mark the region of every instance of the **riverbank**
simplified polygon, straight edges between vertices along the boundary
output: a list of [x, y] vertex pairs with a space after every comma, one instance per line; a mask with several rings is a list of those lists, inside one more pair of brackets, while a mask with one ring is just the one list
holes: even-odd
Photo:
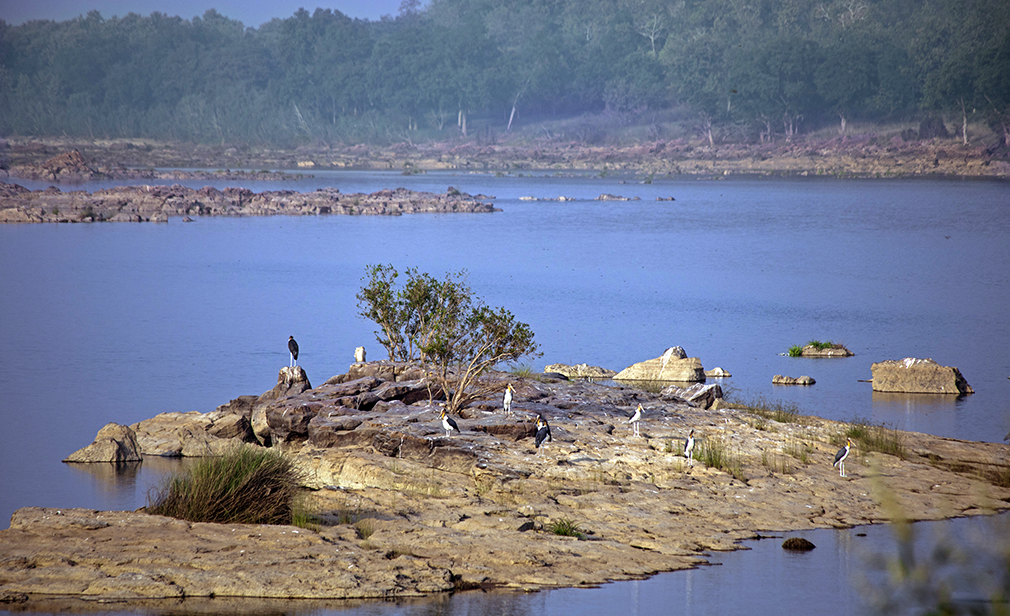
[[410, 174], [432, 170], [489, 171], [507, 173], [586, 171], [598, 173], [633, 173], [643, 176], [643, 181], [658, 175], [724, 176], [730, 174], [771, 175], [822, 175], [846, 177], [931, 177], [1010, 178], [1010, 162], [1006, 148], [994, 149], [982, 144], [965, 145], [956, 139], [906, 140], [899, 136], [858, 135], [831, 139], [800, 138], [763, 144], [716, 144], [690, 139], [659, 140], [626, 145], [592, 145], [548, 139], [529, 142], [504, 137], [492, 143], [461, 141], [413, 144], [334, 146], [323, 144], [286, 149], [263, 146], [194, 145], [137, 139], [99, 140], [6, 138], [1, 145], [7, 177], [18, 177], [18, 166], [38, 165], [65, 152], [77, 150], [100, 172], [141, 177], [174, 169], [216, 169], [214, 177], [229, 179], [242, 175], [237, 170], [297, 170], [310, 173], [314, 170], [349, 169], [395, 170]]
[[[815, 528], [838, 528], [901, 519], [926, 520], [989, 513], [1010, 508], [1010, 489], [1003, 484], [1010, 448], [1001, 444], [968, 442], [916, 433], [893, 432], [897, 455], [879, 453], [866, 444], [853, 448], [842, 478], [831, 464], [839, 439], [853, 426], [821, 419], [720, 405], [708, 410], [635, 388], [497, 374], [495, 378], [516, 383], [515, 416], [504, 417], [497, 398], [476, 403], [457, 417], [462, 433], [446, 436], [438, 419], [439, 405], [408, 397], [418, 389], [379, 364], [359, 365], [317, 387], [284, 398], [275, 390], [236, 399], [210, 413], [167, 413], [132, 426], [146, 454], [178, 447], [209, 451], [249, 436], [249, 430], [224, 430], [245, 420], [257, 436], [267, 434], [305, 471], [318, 519], [314, 527], [194, 524], [142, 513], [28, 508], [17, 510], [8, 530], [0, 531], [0, 594], [36, 605], [50, 595], [126, 601], [164, 597], [224, 596], [328, 599], [413, 596], [471, 588], [501, 587], [524, 590], [593, 585], [697, 566], [706, 552], [737, 549], [737, 542], [764, 533]], [[682, 454], [683, 440], [693, 428], [701, 450], [721, 451], [721, 457], [688, 461]], [[554, 441], [538, 452], [532, 438], [537, 415], [549, 421]], [[639, 437], [634, 437], [628, 419], [639, 403], [646, 408]]]

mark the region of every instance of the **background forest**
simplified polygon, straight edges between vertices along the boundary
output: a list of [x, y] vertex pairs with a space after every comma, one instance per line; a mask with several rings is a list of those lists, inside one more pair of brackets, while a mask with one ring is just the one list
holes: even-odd
[[[652, 139], [674, 124], [710, 140], [764, 141], [832, 127], [843, 133], [851, 121], [884, 123], [940, 116], [959, 129], [971, 123], [985, 124], [1002, 140], [1010, 130], [1010, 2], [1000, 0], [432, 0], [424, 6], [417, 0], [405, 0], [397, 17], [375, 21], [354, 20], [332, 10], [304, 11], [250, 29], [211, 10], [193, 21], [161, 14], [104, 19], [96, 11], [69, 22], [35, 21], [14, 27], [0, 20], [0, 135], [158, 138], [202, 142], [297, 144], [317, 140], [346, 143], [438, 139], [459, 135], [499, 135], [533, 123], [583, 116], [605, 117], [612, 126], [636, 124]], [[604, 137], [585, 134], [572, 136], [587, 141]]]

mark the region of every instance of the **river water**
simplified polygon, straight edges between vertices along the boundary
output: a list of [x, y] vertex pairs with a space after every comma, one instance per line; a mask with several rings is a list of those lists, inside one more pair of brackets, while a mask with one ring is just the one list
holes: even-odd
[[[587, 363], [618, 370], [680, 344], [709, 369], [720, 365], [734, 375], [721, 381], [731, 397], [795, 403], [802, 412], [845, 421], [857, 418], [954, 438], [999, 442], [1010, 428], [1010, 189], [998, 181], [654, 178], [650, 183], [634, 176], [457, 173], [335, 172], [283, 183], [246, 182], [253, 191], [337, 186], [344, 194], [399, 187], [444, 192], [448, 186], [491, 196], [502, 211], [494, 214], [333, 217], [212, 218], [160, 224], [0, 225], [0, 411], [8, 436], [0, 454], [0, 519], [27, 505], [131, 510], [145, 504], [147, 492], [176, 462], [148, 460], [140, 468], [122, 472], [59, 463], [109, 422], [132, 423], [165, 411], [209, 411], [239, 394], [258, 394], [272, 387], [287, 358], [287, 335], [299, 340], [302, 364], [314, 384], [347, 369], [356, 346], [366, 346], [370, 360], [384, 356], [369, 324], [356, 315], [355, 297], [367, 264], [391, 263], [401, 271], [411, 266], [436, 275], [465, 268], [473, 291], [493, 306], [504, 306], [533, 328], [544, 356], [525, 362], [538, 371], [550, 363]], [[871, 362], [924, 356], [959, 369], [977, 393], [964, 397], [879, 395], [869, 388]], [[841, 342], [857, 354], [853, 358], [817, 360], [784, 357], [788, 347], [815, 339]], [[774, 374], [815, 377], [813, 387], [773, 387]], [[701, 577], [753, 557], [737, 553], [724, 566], [691, 573]], [[602, 193], [640, 198], [633, 201], [594, 201]], [[235, 182], [191, 181], [183, 185], [227, 187]], [[837, 574], [841, 564], [817, 566], [821, 576]], [[650, 581], [636, 583], [639, 593], [665, 583]], [[527, 196], [549, 199], [564, 196], [572, 201], [522, 201]], [[681, 613], [709, 613], [708, 602]], [[94, 190], [110, 182], [60, 188]], [[538, 613], [554, 599], [536, 599]], [[688, 573], [657, 578], [684, 581]], [[32, 189], [46, 183], [18, 182]]]

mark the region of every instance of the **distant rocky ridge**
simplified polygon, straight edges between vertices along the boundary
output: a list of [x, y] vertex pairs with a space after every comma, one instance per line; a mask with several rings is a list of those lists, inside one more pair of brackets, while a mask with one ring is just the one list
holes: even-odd
[[413, 173], [427, 170], [504, 171], [536, 170], [638, 172], [648, 176], [672, 174], [718, 177], [733, 174], [877, 177], [948, 176], [1010, 178], [1010, 165], [1005, 148], [996, 152], [982, 144], [963, 145], [955, 139], [921, 139], [865, 134], [826, 139], [801, 138], [762, 144], [709, 144], [686, 138], [648, 141], [619, 146], [548, 140], [527, 143], [518, 139], [485, 146], [474, 142], [399, 143], [386, 146], [361, 144], [342, 146], [320, 143], [289, 149], [260, 146], [202, 145], [161, 142], [139, 139], [121, 139], [101, 142], [66, 138], [7, 138], [0, 141], [0, 147], [13, 170], [19, 165], [37, 164], [68, 150], [78, 149], [100, 169], [131, 167], [154, 169], [383, 169]]
[[55, 187], [32, 191], [18, 185], [0, 182], [0, 223], [84, 222], [167, 222], [170, 217], [302, 215], [395, 215], [421, 213], [487, 213], [498, 211], [492, 204], [482, 201], [485, 197], [474, 197], [450, 187], [445, 194], [413, 191], [402, 188], [378, 191], [370, 194], [344, 194], [332, 187], [305, 193], [290, 191], [266, 191], [257, 193], [245, 188], [227, 188], [220, 190], [210, 187], [195, 189], [179, 186], [125, 186], [99, 190], [92, 193], [81, 191], [64, 192]]

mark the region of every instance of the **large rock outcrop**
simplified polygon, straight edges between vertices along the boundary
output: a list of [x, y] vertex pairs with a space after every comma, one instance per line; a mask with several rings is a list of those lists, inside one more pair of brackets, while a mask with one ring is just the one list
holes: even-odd
[[700, 359], [695, 357], [688, 357], [680, 346], [669, 348], [661, 357], [634, 364], [617, 373], [613, 378], [618, 381], [657, 381], [700, 382], [705, 381], [706, 377]]
[[[839, 527], [887, 521], [893, 510], [872, 495], [881, 482], [901, 501], [902, 515], [913, 520], [983, 513], [1010, 507], [1010, 492], [998, 479], [1009, 449], [1005, 444], [975, 443], [902, 432], [903, 458], [853, 447], [844, 479], [830, 466], [845, 425], [810, 416], [772, 429], [756, 423], [749, 409], [702, 410], [676, 397], [583, 381], [546, 383], [495, 372], [487, 377], [516, 384], [512, 416], [504, 416], [496, 395], [463, 408], [457, 418], [461, 432], [446, 436], [439, 420], [440, 404], [426, 400], [379, 399], [366, 410], [342, 403], [413, 391], [389, 386], [407, 384], [368, 376], [339, 380], [270, 402], [270, 414], [297, 409], [301, 416], [277, 428], [290, 431], [282, 446], [304, 476], [320, 526], [312, 531], [292, 526], [188, 523], [143, 513], [25, 508], [14, 514], [10, 529], [0, 531], [0, 596], [27, 596], [26, 603], [37, 606], [44, 592], [120, 601], [206, 596], [310, 598], [397, 597], [490, 585], [528, 590], [630, 579], [698, 564], [707, 551], [736, 549], [757, 531]], [[200, 443], [216, 425], [221, 435], [233, 428], [223, 415], [245, 416], [250, 400], [240, 397], [209, 414], [179, 414], [174, 418]], [[736, 466], [685, 465], [682, 440], [693, 429], [699, 442], [721, 442], [736, 462]], [[549, 533], [553, 521], [574, 520], [587, 540]], [[554, 440], [538, 449], [533, 441], [537, 417], [548, 420]], [[632, 437], [627, 419], [640, 403], [644, 408], [641, 438]], [[809, 461], [799, 462], [786, 453], [802, 438]], [[291, 429], [311, 414], [304, 443]], [[717, 388], [697, 385], [698, 393]]]
[[109, 423], [99, 430], [93, 443], [71, 454], [63, 462], [89, 463], [106, 462], [120, 463], [127, 462], [134, 462], [142, 460], [141, 449], [135, 431], [130, 427], [114, 423]]
[[975, 393], [956, 367], [943, 366], [931, 359], [921, 359], [908, 357], [902, 360], [888, 360], [872, 364], [872, 390], [880, 392], [919, 393], [954, 394], [958, 395]]

